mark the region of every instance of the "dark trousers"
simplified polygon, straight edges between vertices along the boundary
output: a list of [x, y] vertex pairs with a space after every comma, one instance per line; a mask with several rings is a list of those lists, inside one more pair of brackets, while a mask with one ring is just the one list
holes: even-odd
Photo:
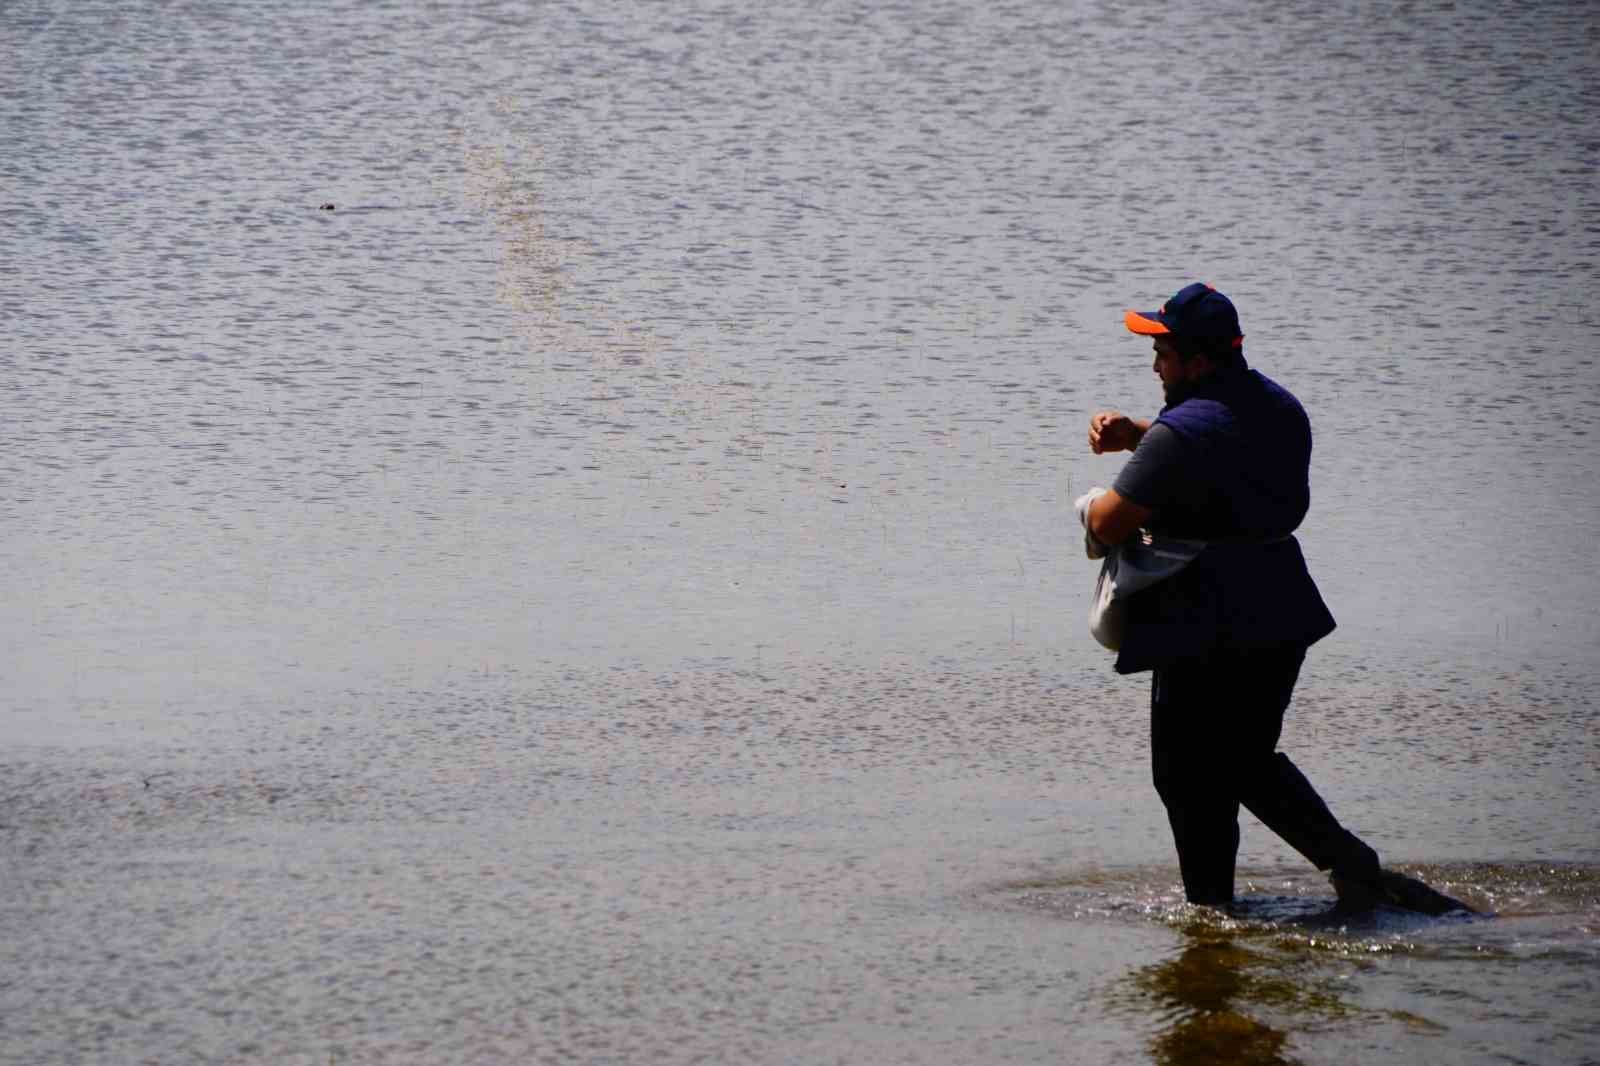
[[1359, 877], [1377, 872], [1378, 856], [1372, 849], [1340, 825], [1310, 783], [1286, 756], [1276, 751], [1284, 717], [1306, 650], [1295, 648], [1218, 656], [1202, 661], [1177, 664], [1155, 670], [1152, 692], [1152, 747], [1154, 783], [1166, 807], [1176, 846], [1187, 899], [1197, 903], [1217, 904], [1231, 901], [1239, 836], [1237, 816], [1241, 804], [1318, 868]]

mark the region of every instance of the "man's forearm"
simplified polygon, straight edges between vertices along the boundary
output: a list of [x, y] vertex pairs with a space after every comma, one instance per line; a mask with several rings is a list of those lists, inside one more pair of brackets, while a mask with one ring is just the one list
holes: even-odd
[[1102, 544], [1111, 547], [1121, 544], [1134, 534], [1140, 527], [1146, 524], [1154, 513], [1152, 509], [1128, 500], [1114, 489], [1109, 489], [1091, 501], [1085, 516], [1085, 525], [1092, 536]]

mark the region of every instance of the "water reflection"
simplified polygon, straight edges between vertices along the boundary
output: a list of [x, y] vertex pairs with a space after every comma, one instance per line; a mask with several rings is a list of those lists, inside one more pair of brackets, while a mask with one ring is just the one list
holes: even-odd
[[1017, 905], [1070, 922], [1161, 925], [1179, 937], [1167, 958], [1125, 973], [1109, 990], [1109, 1007], [1149, 1034], [1146, 1046], [1153, 1060], [1163, 1064], [1288, 1063], [1315, 1045], [1314, 1059], [1345, 1061], [1330, 1045], [1392, 1040], [1397, 1048], [1417, 1036], [1446, 1039], [1448, 1034], [1524, 1016], [1562, 1017], [1552, 1040], [1568, 1047], [1589, 1047], [1600, 1033], [1592, 1019], [1592, 985], [1553, 976], [1576, 964], [1588, 971], [1600, 958], [1600, 867], [1572, 862], [1406, 864], [1405, 871], [1472, 903], [1482, 913], [1435, 918], [1385, 909], [1358, 916], [1337, 914], [1322, 876], [1304, 871], [1253, 869], [1244, 878], [1251, 887], [1226, 912], [1185, 904], [1170, 867], [1077, 871], [1067, 876], [1014, 882], [1000, 888]]
[[[1332, 1022], [1398, 1025], [1413, 1032], [1442, 1032], [1439, 1022], [1403, 1008], [1361, 1006], [1346, 997], [1372, 984], [1375, 962], [1346, 956], [1349, 949], [1372, 951], [1373, 942], [1346, 942], [1278, 936], [1272, 929], [1215, 925], [1210, 917], [1198, 917], [1182, 929], [1186, 941], [1174, 957], [1132, 972], [1118, 993], [1126, 1005], [1154, 1018], [1159, 1026], [1149, 1045], [1154, 1061], [1172, 1066], [1210, 1066], [1214, 1064], [1283, 1064], [1300, 1062], [1289, 1049], [1291, 1035], [1329, 1032]], [[1494, 954], [1479, 948], [1473, 957], [1484, 962]], [[1348, 984], [1353, 969], [1364, 974], [1363, 980]], [[1306, 926], [1320, 925], [1314, 918]]]
[[1150, 1046], [1156, 1062], [1178, 1066], [1230, 1063], [1255, 1064], [1284, 1064], [1298, 1061], [1286, 1053], [1287, 1033], [1253, 1015], [1263, 1007], [1293, 1005], [1312, 998], [1290, 977], [1277, 971], [1276, 960], [1240, 945], [1213, 930], [1192, 931], [1189, 940], [1175, 958], [1137, 970], [1131, 978], [1132, 996], [1149, 1001], [1165, 1022]]

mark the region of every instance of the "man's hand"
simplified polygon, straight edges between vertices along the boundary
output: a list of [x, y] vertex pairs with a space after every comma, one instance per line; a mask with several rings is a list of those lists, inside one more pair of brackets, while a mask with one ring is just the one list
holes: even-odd
[[1115, 411], [1100, 411], [1092, 415], [1089, 423], [1088, 440], [1092, 452], [1096, 454], [1135, 449], [1150, 425], [1148, 421], [1137, 421]]

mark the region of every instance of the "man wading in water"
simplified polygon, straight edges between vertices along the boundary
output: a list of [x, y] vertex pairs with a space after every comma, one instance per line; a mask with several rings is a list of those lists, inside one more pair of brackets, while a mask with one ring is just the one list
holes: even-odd
[[1311, 432], [1304, 409], [1290, 393], [1246, 365], [1237, 311], [1226, 296], [1198, 282], [1181, 289], [1160, 311], [1126, 312], [1125, 323], [1133, 333], [1151, 336], [1166, 403], [1154, 422], [1137, 421], [1111, 410], [1092, 415], [1087, 436], [1092, 452], [1135, 451], [1111, 488], [1091, 502], [1084, 517], [1089, 534], [1107, 546], [1120, 545], [1140, 529], [1208, 544], [1181, 572], [1132, 596], [1115, 669], [1121, 674], [1152, 670], [1151, 733], [1154, 781], [1168, 814], [1188, 901], [1222, 906], [1232, 902], [1241, 804], [1332, 879], [1342, 910], [1365, 910], [1384, 904], [1436, 914], [1465, 907], [1414, 879], [1381, 869], [1376, 851], [1340, 825], [1304, 775], [1275, 747], [1306, 649], [1335, 628], [1292, 534], [1308, 511]]

